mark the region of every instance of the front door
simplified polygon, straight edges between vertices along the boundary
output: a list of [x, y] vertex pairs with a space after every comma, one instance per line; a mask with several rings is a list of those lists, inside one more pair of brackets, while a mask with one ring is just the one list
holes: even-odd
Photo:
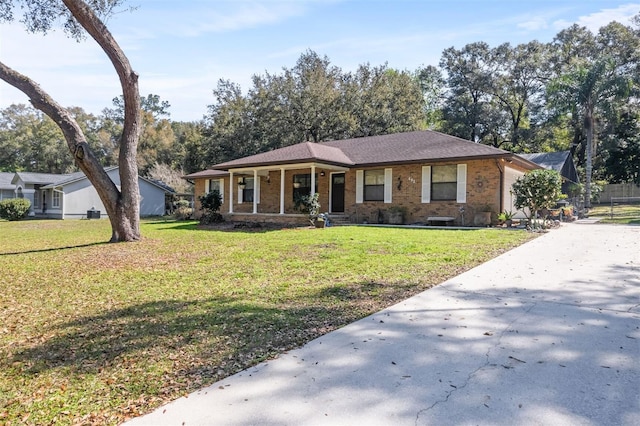
[[331, 175], [331, 213], [344, 213], [344, 207], [345, 185], [345, 173], [337, 173]]

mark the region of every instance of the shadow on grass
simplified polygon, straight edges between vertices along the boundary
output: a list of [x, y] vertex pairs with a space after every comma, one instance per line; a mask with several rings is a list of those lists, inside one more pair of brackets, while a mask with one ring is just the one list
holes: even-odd
[[217, 370], [214, 354], [224, 352], [226, 360], [244, 353], [251, 355], [239, 357], [250, 363], [263, 360], [287, 349], [298, 346], [319, 335], [325, 321], [330, 318], [342, 315], [339, 310], [321, 307], [312, 307], [283, 309], [241, 302], [231, 297], [192, 301], [170, 300], [145, 303], [108, 311], [99, 315], [83, 317], [51, 327], [44, 332], [53, 336], [34, 346], [16, 349], [12, 358], [5, 361], [9, 364], [21, 363], [26, 374], [37, 374], [61, 367], [70, 367], [76, 373], [95, 373], [128, 357], [150, 357], [152, 362], [165, 359], [168, 354], [188, 354], [196, 362], [191, 364], [191, 374]]
[[165, 228], [159, 228], [159, 230], [177, 230], [200, 231], [236, 232], [247, 233], [264, 233], [274, 231], [278, 231], [286, 229], [312, 228], [308, 225], [296, 225], [269, 223], [247, 222], [223, 222], [204, 225], [197, 222], [192, 221], [181, 223], [178, 221], [165, 220], [167, 221], [150, 222], [149, 224], [173, 224], [173, 226]]
[[39, 253], [59, 251], [80, 248], [102, 245], [109, 244], [111, 243], [104, 241], [102, 242], [98, 242], [83, 244], [73, 245], [67, 246], [38, 249], [27, 250], [11, 252], [0, 253], [0, 257], [3, 256], [17, 255], [26, 254]]

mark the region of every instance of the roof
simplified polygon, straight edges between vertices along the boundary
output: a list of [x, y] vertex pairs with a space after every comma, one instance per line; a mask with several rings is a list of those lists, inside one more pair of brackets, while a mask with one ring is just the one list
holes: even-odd
[[[426, 130], [377, 136], [357, 138], [318, 143], [306, 142], [243, 158], [215, 165], [213, 169], [225, 170], [248, 167], [315, 162], [347, 167], [432, 161], [441, 161], [474, 158], [492, 158], [515, 157], [512, 153], [493, 147], [476, 143], [438, 132]], [[529, 166], [535, 165], [525, 160]]]
[[219, 178], [224, 177], [229, 175], [229, 173], [224, 171], [210, 169], [201, 171], [182, 176], [184, 179], [205, 178]]
[[561, 172], [565, 163], [567, 159], [571, 154], [570, 151], [562, 151], [558, 152], [541, 153], [521, 154], [517, 154], [521, 157], [532, 162], [537, 164], [542, 167], [546, 169], [557, 170], [555, 171]]
[[160, 180], [153, 179], [140, 176], [139, 178], [144, 180], [153, 185], [156, 186], [166, 192], [174, 194], [176, 193], [176, 190], [167, 184]]
[[15, 172], [13, 177], [11, 183], [15, 184], [20, 178], [24, 183], [46, 185], [56, 183], [67, 178], [72, 175], [66, 174], [52, 174], [46, 173], [24, 172]]
[[339, 147], [356, 165], [369, 165], [387, 163], [419, 162], [426, 160], [449, 160], [473, 157], [499, 157], [511, 154], [506, 151], [486, 145], [476, 143], [456, 137], [441, 133], [427, 130], [368, 137], [326, 142], [328, 146]]
[[[82, 171], [76, 172], [70, 174], [64, 175], [57, 175], [62, 178], [52, 182], [42, 188], [43, 189], [50, 189], [54, 187], [58, 187], [67, 185], [71, 183], [85, 179], [86, 175]], [[104, 169], [107, 173], [112, 170], [117, 169], [117, 166], [113, 166], [111, 167], [107, 167]]]
[[11, 183], [11, 182], [15, 174], [16, 173], [8, 172], [0, 172], [0, 190], [4, 189], [5, 190], [14, 190], [16, 186]]
[[213, 166], [217, 169], [229, 169], [239, 167], [246, 167], [267, 165], [274, 164], [289, 164], [303, 162], [316, 161], [336, 165], [356, 165], [339, 147], [328, 146], [322, 143], [304, 142], [298, 144], [289, 146], [223, 163]]

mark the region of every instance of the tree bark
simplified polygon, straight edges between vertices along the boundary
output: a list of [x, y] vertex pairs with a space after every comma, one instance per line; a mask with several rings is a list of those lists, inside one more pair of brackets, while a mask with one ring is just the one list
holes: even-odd
[[591, 188], [592, 168], [593, 154], [594, 132], [594, 124], [593, 109], [591, 106], [587, 106], [585, 115], [584, 124], [586, 131], [586, 149], [585, 172], [585, 196], [584, 202], [586, 210], [591, 208]]
[[110, 59], [120, 79], [125, 105], [124, 127], [119, 150], [119, 169], [121, 189], [119, 190], [107, 174], [92, 152], [80, 127], [68, 111], [49, 96], [37, 83], [0, 62], [0, 79], [17, 88], [28, 96], [33, 106], [46, 114], [61, 128], [69, 149], [77, 164], [94, 186], [106, 209], [112, 228], [111, 242], [140, 240], [139, 221], [139, 205], [140, 201], [136, 155], [137, 147], [141, 126], [140, 101], [138, 85], [138, 76], [132, 69], [127, 58], [107, 28], [86, 3], [80, 0], [63, 0], [64, 4], [78, 22], [100, 46]]

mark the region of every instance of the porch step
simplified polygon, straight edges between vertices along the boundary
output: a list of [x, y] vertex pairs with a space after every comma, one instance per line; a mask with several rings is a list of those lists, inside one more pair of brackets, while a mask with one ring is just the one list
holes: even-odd
[[350, 225], [352, 224], [348, 216], [344, 215], [336, 215], [330, 214], [329, 217], [331, 225], [332, 226], [341, 226]]

